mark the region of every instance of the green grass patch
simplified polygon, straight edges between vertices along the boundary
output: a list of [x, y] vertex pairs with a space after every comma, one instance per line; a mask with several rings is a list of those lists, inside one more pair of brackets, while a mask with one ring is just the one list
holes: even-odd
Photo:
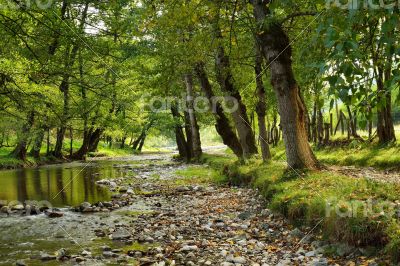
[[334, 165], [346, 165], [365, 166], [383, 169], [388, 168], [399, 168], [400, 164], [400, 148], [396, 145], [384, 146], [368, 143], [355, 143], [346, 147], [328, 147], [317, 149], [315, 151], [317, 158], [324, 163]]
[[[368, 167], [372, 167], [380, 169], [385, 169], [389, 168], [396, 169], [400, 169], [400, 146], [396, 144], [385, 145], [383, 146], [376, 143], [364, 142], [365, 143], [353, 140], [349, 145], [341, 147], [323, 146], [321, 147], [313, 146], [313, 151], [320, 162], [329, 165], [351, 166]], [[282, 142], [276, 147], [272, 147], [271, 151], [274, 159], [283, 161], [286, 159], [285, 152], [285, 148]]]
[[381, 247], [386, 246], [386, 250], [395, 259], [400, 259], [400, 226], [394, 210], [395, 202], [399, 200], [400, 190], [400, 185], [379, 183], [361, 178], [355, 178], [327, 171], [291, 171], [286, 169], [286, 164], [281, 160], [264, 163], [260, 160], [253, 159], [245, 163], [237, 162], [232, 156], [230, 159], [220, 156], [206, 155], [202, 160], [220, 174], [217, 181], [221, 183], [221, 173], [223, 173], [224, 181], [236, 185], [249, 185], [258, 189], [263, 196], [268, 200], [269, 208], [284, 215], [293, 223], [297, 225], [303, 225], [314, 226], [319, 223], [325, 238], [340, 241], [359, 246], [375, 245]]
[[204, 166], [192, 166], [185, 169], [176, 171], [175, 174], [182, 178], [180, 178], [175, 180], [175, 184], [178, 185], [201, 184], [212, 182], [220, 183], [224, 182], [225, 178], [223, 175], [222, 175], [216, 170], [210, 167]]

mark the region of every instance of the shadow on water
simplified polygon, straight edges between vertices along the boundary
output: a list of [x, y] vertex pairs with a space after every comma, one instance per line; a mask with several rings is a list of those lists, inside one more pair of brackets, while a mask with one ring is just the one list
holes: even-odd
[[96, 161], [88, 164], [84, 163], [73, 163], [45, 166], [34, 169], [26, 169], [8, 170], [0, 171], [0, 200], [8, 202], [15, 201], [24, 202], [28, 200], [41, 201], [49, 201], [54, 207], [75, 206], [85, 201], [93, 203], [110, 199], [110, 192], [105, 188], [96, 185], [95, 182], [100, 179], [107, 178], [106, 179], [123, 177], [128, 174], [133, 174], [128, 172], [123, 168], [115, 167], [116, 161]]

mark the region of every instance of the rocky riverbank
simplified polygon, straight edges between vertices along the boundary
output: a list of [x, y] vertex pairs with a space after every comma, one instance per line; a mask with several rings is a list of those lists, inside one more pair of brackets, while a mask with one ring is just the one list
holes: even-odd
[[[43, 238], [47, 235], [42, 231], [50, 230], [47, 236], [54, 244], [42, 249], [30, 236], [28, 242], [17, 243], [15, 249], [24, 249], [24, 252], [13, 251], [16, 256], [1, 257], [3, 262], [25, 265], [39, 265], [44, 262], [89, 265], [107, 265], [111, 264], [130, 265], [310, 265], [318, 266], [329, 265], [375, 265], [379, 262], [387, 263], [373, 258], [367, 259], [368, 250], [337, 244], [330, 244], [321, 240], [310, 228], [294, 228], [284, 218], [265, 209], [266, 204], [255, 190], [244, 188], [236, 188], [216, 186], [212, 184], [189, 184], [181, 185], [182, 178], [174, 172], [187, 166], [161, 158], [157, 160], [152, 159], [141, 164], [129, 165], [114, 165], [133, 171], [133, 175], [111, 180], [105, 179], [98, 181], [98, 185], [105, 186], [115, 193], [111, 201], [94, 203], [84, 202], [79, 206], [61, 210], [62, 217], [51, 219], [43, 215], [33, 217], [20, 217], [20, 222], [29, 230], [42, 232], [37, 238]], [[1, 228], [6, 228], [1, 241], [0, 252], [4, 252], [7, 240], [4, 236], [8, 227], [0, 223]], [[19, 223], [8, 221], [10, 227]], [[33, 246], [25, 249], [18, 245]], [[4, 220], [13, 219], [13, 214]], [[331, 255], [326, 257], [323, 253]]]

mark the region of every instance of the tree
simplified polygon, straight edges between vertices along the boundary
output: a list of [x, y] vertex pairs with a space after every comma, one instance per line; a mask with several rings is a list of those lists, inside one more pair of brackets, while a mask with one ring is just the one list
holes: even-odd
[[289, 40], [280, 23], [274, 21], [265, 26], [265, 20], [271, 15], [267, 5], [270, 1], [256, 0], [251, 0], [254, 11], [254, 15], [258, 25], [257, 40], [262, 50], [264, 56], [270, 67], [271, 77], [271, 82], [276, 94], [283, 133], [286, 150], [287, 161], [290, 167], [295, 168], [304, 168], [315, 169], [319, 168], [318, 162], [312, 151], [308, 142], [306, 127], [306, 109], [300, 93], [300, 89], [296, 81], [292, 68], [291, 49]]

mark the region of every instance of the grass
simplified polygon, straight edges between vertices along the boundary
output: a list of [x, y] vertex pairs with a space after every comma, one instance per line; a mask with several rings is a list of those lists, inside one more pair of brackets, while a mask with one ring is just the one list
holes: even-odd
[[325, 238], [349, 243], [358, 246], [366, 246], [371, 245], [385, 248], [386, 252], [396, 260], [400, 259], [400, 225], [392, 208], [394, 203], [399, 200], [400, 185], [378, 183], [364, 179], [358, 179], [326, 171], [289, 171], [283, 161], [275, 160], [267, 164], [258, 159], [253, 159], [245, 163], [238, 163], [233, 156], [227, 156], [205, 155], [202, 160], [209, 166], [202, 170], [189, 168], [186, 173], [180, 173], [190, 178], [190, 174], [203, 176], [210, 167], [216, 172], [209, 176], [218, 183], [224, 182], [234, 185], [249, 185], [258, 190], [268, 202], [269, 208], [284, 215], [294, 224], [312, 226], [319, 224]]
[[[380, 145], [377, 143], [370, 143], [368, 142], [362, 143], [358, 141], [352, 141], [349, 145], [342, 147], [337, 147], [327, 146], [319, 147], [315, 145], [312, 146], [314, 152], [320, 162], [327, 165], [351, 166], [366, 167], [373, 167], [379, 169], [383, 169], [387, 170], [389, 168], [396, 169], [400, 169], [400, 146], [397, 144]], [[282, 142], [278, 146], [272, 148], [273, 159], [284, 161], [286, 160], [285, 152], [285, 148]]]
[[211, 182], [222, 183], [224, 182], [224, 177], [220, 175], [220, 173], [216, 170], [212, 168], [204, 166], [191, 166], [183, 170], [179, 170], [175, 172], [175, 174], [182, 178], [180, 178], [175, 181], [176, 186], [177, 185], [186, 185], [195, 183], [198, 184], [203, 184]]

